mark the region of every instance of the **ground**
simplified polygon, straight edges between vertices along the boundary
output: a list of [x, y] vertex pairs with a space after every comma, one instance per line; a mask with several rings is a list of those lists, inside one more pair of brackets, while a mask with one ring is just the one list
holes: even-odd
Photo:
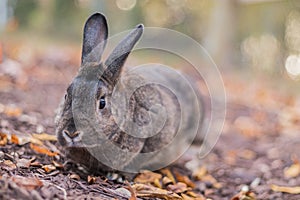
[[[116, 173], [112, 173], [101, 176], [87, 172], [75, 163], [65, 158], [63, 150], [57, 143], [54, 134], [54, 116], [55, 110], [68, 84], [76, 73], [80, 56], [78, 48], [68, 47], [56, 47], [46, 48], [42, 51], [29, 49], [27, 44], [7, 42], [2, 47], [0, 70], [0, 199], [7, 199], [122, 199], [244, 199], [300, 199], [300, 176], [300, 165], [299, 160], [300, 140], [298, 136], [300, 111], [300, 99], [295, 91], [286, 91], [282, 85], [275, 83], [274, 79], [267, 79], [258, 75], [251, 82], [252, 77], [238, 76], [234, 71], [223, 73], [223, 77], [227, 94], [227, 115], [223, 131], [214, 149], [204, 158], [199, 160], [193, 157], [194, 160], [154, 172], [144, 171], [133, 180], [126, 179]], [[198, 148], [193, 146], [187, 154], [195, 152]]]

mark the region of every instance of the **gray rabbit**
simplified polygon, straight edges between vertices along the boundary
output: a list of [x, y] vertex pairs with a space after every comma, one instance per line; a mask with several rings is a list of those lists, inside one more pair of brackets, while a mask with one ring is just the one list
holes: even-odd
[[[108, 30], [106, 18], [101, 13], [95, 13], [85, 23], [84, 31], [81, 68], [68, 88], [65, 97], [60, 106], [56, 118], [56, 132], [59, 144], [65, 148], [68, 157], [81, 164], [93, 171], [97, 170], [104, 171], [117, 170], [131, 172], [136, 172], [142, 169], [156, 169], [169, 164], [180, 156], [187, 148], [197, 133], [202, 116], [201, 107], [186, 88], [188, 84], [181, 84], [179, 74], [171, 75], [165, 70], [160, 70], [159, 66], [148, 67], [145, 73], [134, 72], [127, 74], [121, 70], [129, 54], [142, 35], [144, 29], [143, 25], [136, 26], [115, 48], [103, 63], [101, 59], [108, 36]], [[147, 75], [159, 78], [174, 88], [170, 88], [162, 84], [156, 84], [147, 79]], [[182, 97], [177, 96], [175, 90], [179, 91]]]

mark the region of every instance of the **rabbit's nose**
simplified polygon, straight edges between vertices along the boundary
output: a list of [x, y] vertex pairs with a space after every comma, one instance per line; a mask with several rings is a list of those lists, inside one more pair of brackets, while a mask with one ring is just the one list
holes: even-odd
[[63, 130], [63, 134], [65, 137], [66, 139], [66, 137], [72, 139], [76, 139], [74, 138], [80, 137], [80, 133], [82, 133], [80, 131], [70, 132], [67, 130]]

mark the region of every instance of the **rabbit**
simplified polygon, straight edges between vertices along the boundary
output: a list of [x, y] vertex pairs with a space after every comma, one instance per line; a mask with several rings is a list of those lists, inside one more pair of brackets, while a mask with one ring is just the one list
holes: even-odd
[[[68, 157], [92, 171], [100, 171], [105, 172], [115, 170], [131, 172], [136, 172], [142, 169], [156, 169], [164, 165], [170, 164], [169, 157], [179, 156], [184, 151], [180, 147], [192, 140], [193, 136], [184, 134], [191, 126], [201, 122], [193, 119], [201, 113], [200, 107], [186, 93], [183, 102], [190, 105], [190, 109], [183, 112], [176, 95], [168, 88], [158, 84], [143, 84], [136, 89], [127, 97], [126, 91], [135, 87], [145, 79], [144, 74], [132, 73], [125, 77], [123, 70], [124, 63], [143, 33], [144, 28], [142, 24], [136, 26], [115, 48], [105, 61], [101, 61], [108, 37], [108, 27], [106, 17], [100, 13], [96, 13], [89, 17], [84, 26], [82, 54], [79, 72], [67, 89], [65, 96], [60, 105], [55, 119], [58, 142], [65, 150]], [[176, 75], [168, 78], [168, 73], [161, 72], [159, 66], [153, 66], [153, 76], [159, 76], [166, 79], [180, 89]], [[119, 102], [121, 98], [125, 98], [127, 110], [114, 105]], [[162, 126], [155, 134], [151, 135], [150, 123], [159, 123], [151, 125], [154, 130], [156, 126]], [[161, 116], [163, 115], [164, 119], [153, 120], [153, 116]], [[121, 92], [114, 95], [116, 88]], [[183, 129], [179, 127], [183, 124]], [[177, 133], [181, 130], [182, 134]]]

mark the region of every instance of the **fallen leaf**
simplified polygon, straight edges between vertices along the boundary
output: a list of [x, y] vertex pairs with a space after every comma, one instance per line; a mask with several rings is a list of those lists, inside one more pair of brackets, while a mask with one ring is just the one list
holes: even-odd
[[129, 200], [136, 200], [136, 197], [134, 196], [132, 196], [131, 192], [127, 189], [124, 187], [120, 187], [122, 188], [118, 188], [114, 190], [114, 194], [115, 192], [116, 194], [125, 198]]
[[42, 186], [43, 184], [39, 179], [32, 177], [24, 177], [16, 175], [11, 178], [11, 180], [21, 187], [22, 187], [28, 190], [32, 190]]
[[69, 178], [77, 180], [80, 180], [80, 176], [78, 174], [72, 173], [74, 174], [69, 175]]
[[208, 174], [207, 170], [205, 166], [200, 167], [197, 171], [196, 169], [196, 171], [193, 175], [193, 177], [197, 180], [201, 181], [205, 181], [210, 182], [213, 186], [213, 187], [217, 188], [217, 189], [222, 187], [222, 184], [217, 181], [212, 175]]
[[15, 164], [10, 160], [5, 160], [1, 162], [0, 163], [2, 166], [4, 168], [9, 171], [13, 170], [17, 168]]
[[45, 141], [57, 141], [57, 137], [55, 135], [51, 135], [46, 133], [42, 133], [40, 134], [32, 134], [33, 138], [40, 139], [38, 140]]
[[187, 195], [192, 197], [195, 198], [201, 198], [199, 199], [204, 198], [205, 199], [202, 194], [196, 194], [195, 192], [191, 191], [187, 191], [186, 193]]
[[173, 183], [171, 179], [165, 176], [164, 178], [163, 176], [162, 183], [167, 186], [168, 185]]
[[154, 182], [158, 179], [159, 181], [162, 177], [162, 175], [151, 171], [145, 170], [141, 172], [134, 180], [134, 182], [139, 183], [156, 183]]
[[35, 167], [41, 167], [43, 165], [37, 161], [34, 162], [33, 161], [30, 165], [30, 166]]
[[243, 150], [239, 152], [238, 151], [238, 156], [245, 159], [250, 160], [254, 159], [256, 157], [256, 153], [253, 151], [251, 150], [245, 149]]
[[5, 114], [10, 117], [19, 117], [22, 113], [22, 109], [14, 106], [7, 106], [9, 107], [5, 107], [4, 114]]
[[48, 173], [52, 172], [52, 171], [56, 170], [56, 167], [53, 165], [49, 165], [51, 164], [42, 166], [42, 170], [43, 168], [45, 172]]
[[205, 200], [207, 199], [202, 196], [203, 195], [190, 196], [186, 194], [181, 194], [181, 195], [183, 199], [184, 200]]
[[52, 152], [44, 147], [36, 145], [35, 145], [31, 143], [30, 146], [30, 148], [34, 150], [34, 151], [38, 153], [47, 155], [53, 157], [51, 156], [55, 156], [59, 154], [56, 152]]
[[177, 171], [174, 171], [175, 176], [177, 180], [177, 181], [185, 183], [186, 185], [192, 188], [195, 188], [195, 183], [191, 181], [189, 177], [186, 176], [181, 174]]
[[187, 191], [192, 189], [188, 187], [187, 186], [185, 183], [179, 182], [173, 185], [168, 185], [167, 188], [169, 190], [178, 194], [178, 193], [182, 193]]
[[27, 134], [10, 134], [12, 135], [8, 135], [8, 139], [13, 143], [17, 145], [20, 145], [21, 146], [30, 142], [32, 137], [31, 135]]
[[11, 137], [11, 142], [18, 145], [19, 144], [19, 140], [17, 136], [14, 134], [12, 134]]
[[201, 180], [203, 176], [204, 177], [207, 173], [207, 170], [205, 166], [203, 166], [199, 168], [193, 173], [193, 177], [197, 180]]
[[238, 194], [231, 198], [231, 200], [256, 200], [256, 196], [253, 192], [249, 191], [245, 192], [246, 191], [242, 191], [238, 193]]
[[61, 168], [60, 169], [64, 168], [63, 164], [56, 161], [52, 161], [53, 165], [57, 168]]
[[3, 133], [0, 133], [0, 146], [5, 146], [7, 143], [8, 142], [7, 135]]
[[299, 176], [300, 172], [300, 165], [298, 162], [291, 165], [291, 166], [285, 169], [284, 170], [284, 176], [287, 178], [293, 178]]
[[160, 180], [161, 179], [155, 179], [153, 183], [153, 185], [159, 188], [163, 188], [162, 187]]
[[202, 176], [202, 181], [209, 182], [213, 185], [213, 187], [218, 189], [222, 187], [222, 184], [217, 181], [212, 175], [209, 174], [205, 175], [203, 178]]
[[137, 200], [136, 194], [134, 190], [130, 184], [129, 185], [128, 181], [125, 181], [126, 184], [125, 189], [126, 189], [130, 192], [130, 196], [129, 200]]
[[89, 184], [94, 184], [96, 182], [96, 178], [92, 176], [89, 175], [87, 178], [88, 185]]
[[292, 187], [288, 187], [280, 186], [272, 184], [271, 187], [272, 190], [276, 192], [282, 192], [292, 194], [300, 194], [300, 186]]
[[16, 166], [20, 168], [29, 168], [31, 163], [31, 160], [26, 159], [22, 158], [22, 159], [17, 160], [17, 162]]
[[240, 116], [234, 121], [234, 125], [239, 132], [248, 137], [256, 137], [260, 136], [262, 132], [262, 128], [260, 124], [259, 124], [251, 118], [249, 117], [244, 116]]
[[154, 187], [154, 186], [138, 183], [137, 183], [132, 186], [135, 192], [137, 197], [144, 197], [155, 198], [159, 198], [168, 200], [172, 200], [183, 199], [179, 195], [173, 192], [158, 188]]
[[160, 172], [170, 179], [173, 184], [177, 183], [176, 182], [175, 179], [173, 175], [169, 169], [165, 168], [166, 169], [161, 169]]

